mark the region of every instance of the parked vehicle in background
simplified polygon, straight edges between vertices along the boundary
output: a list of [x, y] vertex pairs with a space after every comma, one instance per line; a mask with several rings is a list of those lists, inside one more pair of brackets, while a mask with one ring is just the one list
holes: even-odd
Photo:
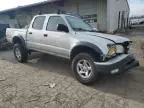
[[100, 73], [107, 74], [114, 74], [124, 72], [139, 65], [139, 62], [134, 58], [132, 54], [129, 54], [129, 48], [131, 43], [132, 43], [129, 39], [122, 37], [115, 36], [101, 33], [97, 33], [90, 25], [86, 23], [81, 19], [77, 17], [69, 15], [63, 14], [48, 14], [46, 15], [38, 15], [34, 17], [29, 26], [28, 29], [16, 29], [8, 28], [6, 32], [7, 38], [9, 41], [14, 43], [14, 54], [16, 59], [20, 62], [26, 62], [28, 57], [29, 52], [36, 51], [42, 52], [61, 57], [68, 59], [71, 61], [72, 69], [75, 73], [76, 77], [81, 83], [85, 84], [89, 84], [95, 82], [98, 77]]
[[0, 49], [4, 49], [11, 48], [12, 47], [12, 43], [8, 42], [6, 38], [6, 29], [10, 27], [9, 26], [8, 24], [0, 24]]

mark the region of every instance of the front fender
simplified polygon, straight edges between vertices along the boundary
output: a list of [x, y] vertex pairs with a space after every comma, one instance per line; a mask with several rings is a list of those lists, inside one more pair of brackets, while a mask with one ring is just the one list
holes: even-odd
[[[103, 53], [99, 47], [91, 43], [87, 42], [80, 42], [76, 44], [71, 50], [70, 54], [70, 58], [74, 58], [72, 57], [75, 56], [75, 53], [78, 53], [82, 50], [89, 51], [89, 49], [94, 52], [94, 53], [100, 57], [100, 60], [102, 56], [103, 58]], [[87, 50], [87, 48], [88, 48], [88, 49]]]
[[93, 50], [101, 55], [103, 54], [103, 53], [99, 47], [98, 46], [88, 42], [81, 42], [77, 43], [73, 49], [79, 46], [89, 47], [89, 48], [93, 49]]

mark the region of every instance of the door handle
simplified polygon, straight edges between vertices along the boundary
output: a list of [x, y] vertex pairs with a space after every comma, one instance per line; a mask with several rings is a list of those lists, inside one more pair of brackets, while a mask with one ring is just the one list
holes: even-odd
[[45, 34], [44, 33], [44, 37], [47, 37], [49, 35]]
[[29, 34], [32, 34], [32, 32], [29, 32]]

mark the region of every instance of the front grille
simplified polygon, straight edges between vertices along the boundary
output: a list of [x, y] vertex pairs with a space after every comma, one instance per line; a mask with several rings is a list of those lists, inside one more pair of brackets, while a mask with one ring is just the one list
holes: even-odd
[[131, 42], [124, 42], [123, 45], [124, 49], [124, 53], [127, 54], [128, 54], [129, 48], [129, 46]]
[[129, 49], [129, 45], [133, 42], [129, 41], [126, 41], [126, 42], [118, 44], [116, 45], [122, 45], [124, 49], [124, 53], [123, 51], [124, 54], [128, 54]]

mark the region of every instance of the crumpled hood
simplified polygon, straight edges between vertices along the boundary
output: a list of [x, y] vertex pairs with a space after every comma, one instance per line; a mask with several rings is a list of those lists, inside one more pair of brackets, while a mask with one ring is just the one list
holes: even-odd
[[127, 38], [115, 35], [106, 34], [102, 33], [90, 32], [86, 32], [84, 33], [90, 36], [95, 36], [103, 38], [111, 41], [115, 43], [122, 43], [127, 41], [131, 41]]
[[74, 38], [76, 38], [82, 42], [88, 42], [94, 44], [99, 47], [104, 54], [107, 54], [108, 50], [107, 45], [110, 44], [119, 43], [123, 43], [127, 41], [131, 41], [130, 40], [126, 38], [113, 35], [106, 34], [102, 33], [90, 32], [76, 32], [76, 37]]

